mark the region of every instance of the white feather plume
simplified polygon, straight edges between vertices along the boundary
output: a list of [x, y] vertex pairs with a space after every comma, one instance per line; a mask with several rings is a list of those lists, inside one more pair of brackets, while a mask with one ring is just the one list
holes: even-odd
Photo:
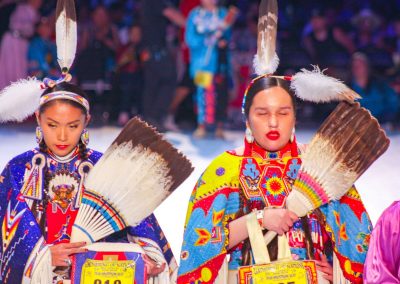
[[318, 66], [313, 66], [313, 70], [303, 69], [292, 77], [291, 84], [291, 89], [295, 91], [296, 96], [306, 101], [317, 102], [315, 103], [325, 102], [345, 100], [349, 102], [354, 102], [355, 99], [361, 98], [359, 95], [349, 88], [341, 81], [335, 78], [325, 75]]
[[26, 79], [22, 79], [18, 81], [13, 83], [5, 88], [0, 92], [0, 122], [16, 121], [18, 122], [22, 121], [34, 113], [38, 109], [40, 102], [40, 97], [44, 90], [41, 87], [42, 82], [34, 78], [30, 78]]
[[257, 52], [253, 60], [253, 66], [256, 74], [260, 75], [267, 74], [273, 74], [276, 70], [279, 63], [279, 59], [276, 53], [276, 41], [278, 18], [278, 9], [277, 0], [262, 0], [259, 7], [258, 27], [257, 46]]
[[74, 60], [76, 52], [77, 42], [77, 28], [75, 8], [73, 0], [59, 0], [57, 4], [57, 9], [56, 13], [57, 17], [56, 22], [56, 36], [57, 52], [58, 62], [61, 69], [66, 68], [69, 70]]
[[[279, 58], [277, 54], [275, 53], [274, 57], [270, 60], [266, 57], [267, 52], [262, 52], [263, 56], [259, 57], [257, 53], [253, 59], [253, 64], [254, 70], [257, 75], [267, 74], [271, 74], [275, 73], [279, 65]], [[267, 62], [269, 63], [267, 65], [266, 61]]]

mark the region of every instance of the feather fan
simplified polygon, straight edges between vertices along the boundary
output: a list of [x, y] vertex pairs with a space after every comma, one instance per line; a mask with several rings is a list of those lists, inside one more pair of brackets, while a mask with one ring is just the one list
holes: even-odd
[[259, 8], [258, 29], [257, 48], [257, 52], [253, 60], [253, 64], [256, 74], [260, 75], [265, 74], [271, 74], [275, 72], [277, 68], [279, 63], [279, 59], [276, 53], [276, 41], [278, 18], [278, 9], [277, 0], [262, 0]]
[[292, 76], [291, 83], [291, 89], [295, 91], [296, 96], [304, 100], [318, 103], [325, 102], [345, 100], [352, 103], [356, 99], [362, 98], [355, 92], [346, 86], [344, 83], [337, 79], [328, 76], [323, 73], [318, 66], [313, 66], [313, 70], [302, 69], [301, 71]]
[[75, 222], [72, 229], [71, 242], [79, 241], [94, 242], [124, 228], [129, 225], [137, 225], [154, 211], [157, 206], [189, 176], [193, 169], [188, 159], [180, 153], [168, 142], [162, 139], [161, 135], [138, 118], [134, 118], [128, 122], [126, 126], [90, 172], [85, 182], [85, 191], [82, 197], [82, 202]]
[[[304, 216], [309, 212], [333, 200], [339, 200], [351, 187], [358, 178], [367, 170], [369, 166], [385, 152], [389, 146], [390, 141], [380, 127], [377, 120], [365, 109], [360, 107], [359, 103], [353, 103], [341, 102], [320, 127], [302, 156], [302, 164], [291, 191], [287, 198], [286, 203], [288, 209], [294, 212], [299, 216]], [[266, 243], [275, 236], [275, 232], [269, 231], [266, 237]]]
[[70, 68], [74, 60], [76, 51], [77, 43], [77, 27], [75, 7], [74, 0], [58, 0], [56, 10], [56, 38], [57, 52], [58, 62], [60, 67], [63, 72], [67, 72]]
[[42, 86], [42, 82], [34, 78], [30, 78], [26, 79], [22, 79], [18, 81], [13, 83], [0, 91], [0, 122], [15, 121], [22, 121], [34, 113], [38, 109], [40, 102], [40, 97], [43, 92]]

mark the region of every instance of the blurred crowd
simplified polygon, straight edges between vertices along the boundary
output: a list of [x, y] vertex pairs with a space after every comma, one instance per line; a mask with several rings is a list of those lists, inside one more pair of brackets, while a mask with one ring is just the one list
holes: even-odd
[[[209, 125], [214, 125], [215, 136], [223, 138], [222, 128], [244, 128], [240, 109], [243, 94], [253, 75], [252, 63], [256, 48], [258, 8], [259, 1], [247, 0], [183, 0], [179, 1], [155, 0], [77, 0], [78, 30], [78, 49], [72, 72], [74, 80], [91, 96], [94, 107], [95, 122], [124, 125], [133, 115], [140, 115], [161, 130], [197, 129], [193, 134], [200, 138], [205, 136]], [[292, 74], [302, 69], [317, 65], [327, 73], [344, 81], [362, 96], [361, 104], [370, 110], [388, 130], [396, 130], [400, 120], [400, 1], [354, 0], [317, 1], [306, 0], [279, 0], [278, 51], [280, 65], [277, 74]], [[57, 78], [60, 74], [57, 62], [55, 39], [55, 1], [29, 0], [25, 1], [3, 0], [0, 4], [0, 90], [15, 80], [29, 76]], [[315, 106], [300, 102], [299, 117], [303, 123], [320, 122], [334, 105]]]

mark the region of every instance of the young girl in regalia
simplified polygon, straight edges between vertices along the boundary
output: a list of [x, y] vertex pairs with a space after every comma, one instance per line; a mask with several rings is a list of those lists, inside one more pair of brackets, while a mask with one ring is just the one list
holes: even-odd
[[[87, 147], [89, 140], [87, 126], [90, 120], [90, 107], [87, 95], [78, 87], [68, 82], [72, 78], [68, 71], [72, 63], [75, 49], [58, 56], [63, 75], [56, 81], [46, 79], [42, 82], [33, 78], [15, 82], [0, 92], [0, 122], [20, 121], [34, 113], [37, 121], [36, 138], [38, 146], [11, 159], [0, 175], [0, 217], [1, 223], [0, 238], [1, 242], [0, 255], [0, 283], [62, 283], [70, 278], [71, 256], [87, 251], [84, 242], [70, 243], [71, 229], [80, 207], [81, 196], [85, 190], [84, 181], [102, 154]], [[151, 215], [135, 227], [129, 227], [121, 233], [108, 237], [106, 241], [130, 241], [139, 244], [146, 254], [144, 258], [147, 273], [150, 279], [158, 279], [159, 283], [169, 283], [170, 272], [172, 275], [177, 267], [167, 241], [154, 216]], [[66, 34], [67, 45], [76, 40], [76, 34]], [[71, 30], [75, 19], [67, 17]], [[57, 33], [66, 31], [57, 26]], [[65, 9], [56, 14], [61, 18]]]
[[[212, 162], [199, 178], [190, 198], [181, 253], [178, 283], [238, 283], [238, 268], [255, 264], [255, 250], [249, 243], [249, 234], [245, 224], [251, 214], [256, 215], [259, 224], [264, 231], [273, 231], [280, 235], [286, 235], [291, 257], [295, 260], [315, 260], [319, 283], [362, 283], [363, 264], [365, 260], [371, 226], [370, 220], [358, 193], [353, 186], [340, 200], [335, 200], [311, 212], [307, 216], [300, 218], [293, 212], [286, 208], [286, 202], [302, 163], [302, 156], [306, 147], [297, 142], [295, 135], [296, 109], [294, 93], [289, 85], [290, 77], [277, 76], [273, 74], [277, 67], [278, 60], [275, 51], [275, 36], [272, 31], [276, 33], [277, 15], [276, 1], [262, 1], [260, 10], [258, 54], [255, 59], [255, 68], [258, 75], [249, 85], [244, 97], [242, 109], [246, 122], [246, 132], [243, 147], [223, 153]], [[309, 100], [319, 96], [322, 102], [324, 95], [332, 95], [306, 88], [310, 93], [296, 91], [296, 95]], [[322, 78], [324, 82], [331, 80], [315, 70], [303, 74], [307, 82]], [[276, 260], [278, 252], [278, 239], [276, 238], [267, 246], [271, 260]], [[267, 2], [270, 6], [266, 10]]]

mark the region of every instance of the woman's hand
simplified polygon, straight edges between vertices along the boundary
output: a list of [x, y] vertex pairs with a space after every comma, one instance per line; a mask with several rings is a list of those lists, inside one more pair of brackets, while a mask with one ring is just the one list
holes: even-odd
[[333, 282], [333, 268], [328, 261], [326, 256], [324, 255], [323, 254], [320, 261], [315, 260], [317, 270], [323, 273], [323, 277], [328, 280], [328, 281]]
[[62, 243], [51, 246], [50, 249], [51, 254], [52, 258], [52, 265], [55, 266], [69, 266], [71, 265], [71, 261], [70, 256], [73, 254], [86, 252], [87, 250], [88, 249], [82, 247], [86, 246], [86, 242], [78, 242], [76, 243]]
[[298, 220], [299, 218], [295, 213], [287, 209], [270, 208], [268, 209], [264, 209], [263, 227], [269, 230], [274, 231], [279, 235], [283, 235], [286, 232], [292, 227], [294, 222]]
[[145, 263], [146, 268], [148, 276], [156, 276], [165, 270], [166, 263], [164, 263], [161, 265], [158, 264], [153, 260], [146, 255], [143, 255], [143, 259]]

